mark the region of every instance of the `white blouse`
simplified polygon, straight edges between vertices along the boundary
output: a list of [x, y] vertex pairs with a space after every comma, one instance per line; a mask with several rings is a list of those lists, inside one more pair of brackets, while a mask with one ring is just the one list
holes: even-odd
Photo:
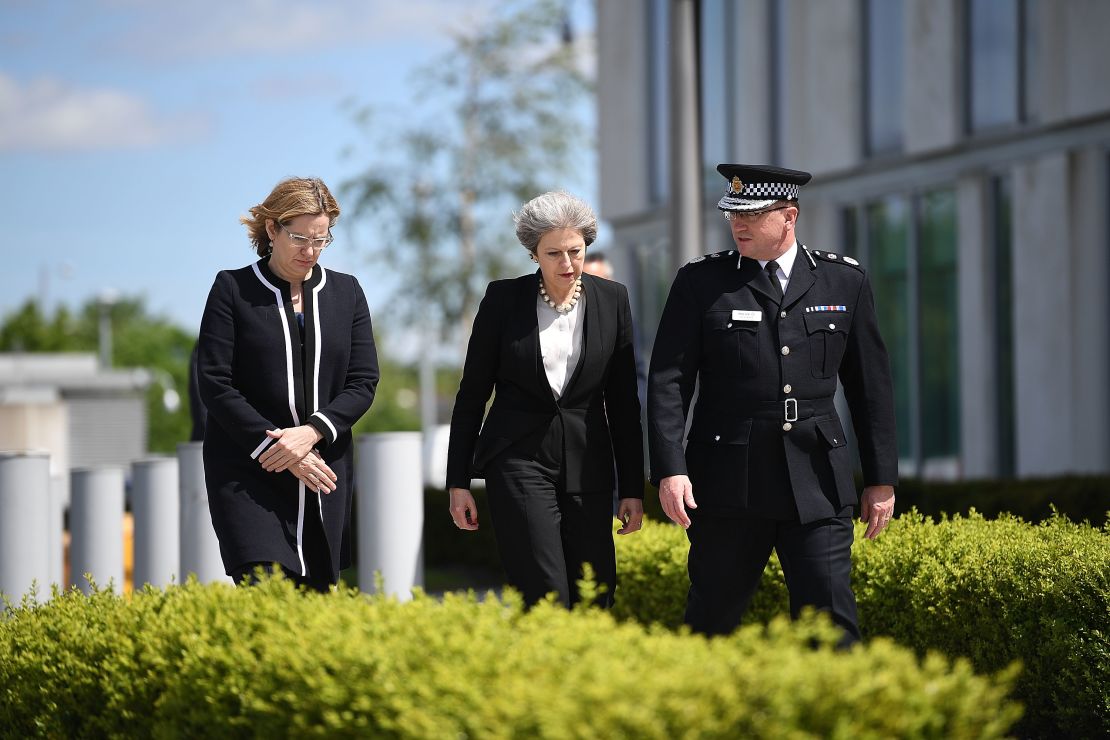
[[583, 344], [582, 335], [584, 303], [585, 295], [584, 290], [578, 302], [571, 310], [564, 314], [556, 312], [538, 294], [536, 306], [539, 334], [540, 350], [546, 375], [555, 399], [560, 398], [581, 357]]

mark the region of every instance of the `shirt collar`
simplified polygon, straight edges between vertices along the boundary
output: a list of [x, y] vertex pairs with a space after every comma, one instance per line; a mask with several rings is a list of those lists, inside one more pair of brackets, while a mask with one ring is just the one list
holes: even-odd
[[[789, 280], [797, 252], [797, 241], [795, 240], [787, 250], [776, 259], [779, 268], [784, 274], [787, 280]], [[758, 260], [761, 267], [765, 269], [769, 260]]]

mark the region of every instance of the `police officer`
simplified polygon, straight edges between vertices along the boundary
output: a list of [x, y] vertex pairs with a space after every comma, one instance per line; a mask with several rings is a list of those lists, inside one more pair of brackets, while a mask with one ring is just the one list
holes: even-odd
[[[721, 164], [717, 169], [727, 180], [727, 192], [717, 205], [729, 221], [737, 249], [699, 257], [678, 271], [665, 305], [651, 359], [648, 397], [649, 442], [652, 474], [665, 514], [688, 530], [690, 583], [685, 620], [697, 633], [722, 634], [734, 630], [758, 585], [773, 548], [778, 554], [786, 578], [793, 616], [807, 605], [826, 611], [845, 631], [845, 644], [860, 639], [855, 600], [850, 584], [853, 511], [857, 499], [847, 439], [833, 401], [839, 377], [854, 421], [864, 476], [860, 513], [869, 539], [878, 536], [893, 514], [897, 455], [891, 374], [866, 273], [854, 259], [803, 245], [795, 238], [799, 189], [810, 180], [810, 173], [774, 167]], [[695, 395], [688, 435], [687, 417]]]

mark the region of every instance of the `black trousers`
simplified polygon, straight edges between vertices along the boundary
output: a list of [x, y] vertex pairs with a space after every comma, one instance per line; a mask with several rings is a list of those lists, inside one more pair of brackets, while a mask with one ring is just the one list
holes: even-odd
[[560, 424], [556, 423], [539, 436], [519, 442], [503, 452], [485, 466], [486, 484], [496, 541], [509, 584], [521, 592], [529, 607], [553, 591], [567, 608], [580, 600], [576, 581], [581, 578], [584, 564], [590, 563], [602, 593], [598, 595], [597, 604], [606, 608], [612, 605], [616, 581], [616, 565], [612, 531], [613, 507], [611, 491], [567, 493], [562, 472], [562, 432]]
[[258, 567], [267, 572], [275, 572], [279, 570], [297, 585], [319, 592], [327, 592], [334, 583], [332, 579], [331, 556], [323, 526], [317, 495], [311, 491], [305, 490], [305, 508], [302, 526], [302, 553], [307, 574], [303, 576], [277, 563], [250, 562], [233, 569], [230, 575], [236, 584], [246, 586], [255, 585], [259, 582]]
[[850, 585], [851, 565], [850, 549], [854, 538], [853, 520], [850, 515], [803, 524], [793, 521], [740, 517], [731, 518], [695, 515], [687, 533], [691, 545], [688, 563], [691, 586], [688, 596], [685, 621], [694, 631], [710, 635], [729, 633], [737, 627], [760, 582], [763, 571], [773, 549], [778, 553], [789, 591], [791, 615], [797, 617], [803, 607], [811, 606], [829, 613], [833, 621], [846, 631], [841, 645], [848, 645], [860, 639], [855, 598]]

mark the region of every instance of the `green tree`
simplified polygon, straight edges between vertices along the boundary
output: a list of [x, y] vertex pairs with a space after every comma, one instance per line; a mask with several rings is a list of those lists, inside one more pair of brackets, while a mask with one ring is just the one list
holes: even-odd
[[[156, 382], [147, 390], [148, 430], [148, 449], [157, 452], [174, 452], [178, 442], [188, 441], [190, 429], [187, 390], [190, 354], [196, 337], [166, 319], [148, 314], [142, 297], [127, 297], [117, 301], [109, 308], [113, 334], [112, 349], [112, 367], [147, 368], [167, 373], [180, 399], [179, 408], [170, 412], [164, 403], [162, 384]], [[39, 352], [97, 352], [100, 303], [93, 298], [73, 314], [63, 307], [47, 318], [35, 301], [30, 300], [0, 321], [0, 351]]]
[[[583, 43], [574, 43], [568, 32], [565, 3], [560, 0], [514, 0], [502, 3], [481, 23], [453, 34], [449, 51], [413, 77], [415, 109], [405, 110], [401, 121], [389, 122], [380, 110], [356, 109], [355, 117], [370, 134], [372, 150], [363, 173], [343, 184], [343, 194], [357, 231], [373, 234], [367, 251], [376, 264], [393, 269], [403, 282], [389, 306], [390, 317], [409, 325], [436, 326], [445, 339], [457, 328], [465, 339], [484, 283], [526, 263], [513, 235], [510, 213], [523, 202], [546, 190], [582, 186], [574, 174], [590, 161], [592, 143], [587, 133], [588, 97], [593, 84], [583, 70]], [[394, 135], [378, 135], [381, 130], [400, 132]]]

